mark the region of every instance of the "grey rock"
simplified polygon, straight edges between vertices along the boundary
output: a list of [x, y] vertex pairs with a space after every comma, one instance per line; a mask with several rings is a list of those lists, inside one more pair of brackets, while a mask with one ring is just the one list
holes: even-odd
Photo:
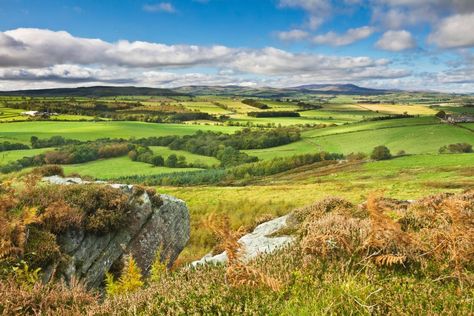
[[[58, 236], [57, 240], [67, 261], [55, 267], [46, 267], [45, 271], [55, 271], [55, 276], [62, 278], [68, 282], [74, 278], [85, 282], [88, 287], [98, 287], [103, 283], [106, 273], [115, 262], [127, 254], [131, 254], [144, 274], [148, 274], [157, 252], [161, 252], [161, 259], [171, 266], [185, 246], [190, 236], [190, 221], [188, 208], [183, 201], [167, 195], [159, 195], [164, 203], [159, 207], [154, 207], [149, 196], [146, 192], [137, 197], [133, 197], [133, 185], [109, 184], [102, 182], [92, 182], [84, 181], [79, 178], [63, 178], [54, 176], [44, 178], [43, 181], [58, 185], [85, 185], [91, 183], [102, 183], [121, 190], [129, 196], [129, 202], [132, 207], [132, 213], [126, 226], [119, 230], [103, 234], [98, 234], [76, 229], [69, 230]], [[45, 282], [52, 277], [53, 273], [48, 273]]]
[[[271, 253], [289, 244], [294, 241], [294, 236], [271, 236], [274, 234], [284, 228], [288, 227], [287, 218], [288, 220], [289, 215], [286, 216], [280, 217], [264, 223], [257, 226], [252, 233], [245, 235], [239, 239], [239, 242], [242, 246], [241, 259], [243, 262], [247, 262], [262, 254]], [[208, 254], [201, 259], [193, 262], [190, 265], [194, 267], [205, 264], [221, 264], [226, 263], [228, 259], [225, 251], [212, 257], [212, 254]]]

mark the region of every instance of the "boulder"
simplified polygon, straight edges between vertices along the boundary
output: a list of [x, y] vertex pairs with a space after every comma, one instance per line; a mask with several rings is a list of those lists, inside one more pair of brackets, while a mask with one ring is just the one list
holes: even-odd
[[[74, 278], [84, 282], [89, 287], [99, 287], [104, 282], [105, 274], [113, 265], [122, 259], [124, 255], [131, 254], [144, 274], [148, 274], [156, 253], [160, 252], [162, 260], [167, 260], [168, 265], [171, 266], [185, 246], [190, 236], [190, 221], [188, 208], [183, 201], [167, 195], [159, 195], [163, 203], [159, 206], [155, 206], [148, 193], [144, 191], [138, 195], [133, 193], [133, 185], [109, 184], [102, 182], [93, 182], [111, 186], [121, 190], [128, 195], [132, 211], [126, 226], [116, 231], [100, 234], [89, 232], [79, 229], [71, 229], [57, 236], [58, 243], [64, 256], [64, 261], [44, 269], [44, 281], [48, 281], [54, 275], [69, 281]], [[84, 181], [79, 178], [63, 178], [56, 176], [43, 178], [45, 182], [58, 185], [86, 185], [91, 182]]]
[[[253, 232], [245, 235], [239, 239], [239, 242], [242, 246], [241, 259], [243, 262], [247, 262], [262, 254], [271, 253], [289, 244], [294, 241], [294, 236], [275, 236], [276, 233], [290, 225], [287, 222], [289, 215], [286, 215], [261, 224], [256, 227]], [[190, 264], [194, 267], [205, 264], [222, 264], [227, 262], [227, 255], [225, 251], [217, 255], [208, 254], [201, 259], [193, 262]]]

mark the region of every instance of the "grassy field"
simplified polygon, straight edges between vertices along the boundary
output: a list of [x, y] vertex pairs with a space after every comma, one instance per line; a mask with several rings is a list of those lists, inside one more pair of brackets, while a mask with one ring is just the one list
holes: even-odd
[[24, 157], [31, 157], [42, 153], [48, 150], [51, 150], [48, 148], [43, 148], [39, 149], [21, 150], [10, 151], [0, 152], [0, 166], [4, 165], [10, 162], [18, 160]]
[[133, 137], [137, 138], [144, 137], [174, 135], [187, 135], [192, 134], [199, 130], [207, 130], [231, 133], [241, 128], [238, 127], [219, 126], [209, 125], [163, 124], [136, 122], [56, 122], [42, 121], [40, 122], [24, 122], [0, 124], [0, 140], [12, 140], [25, 142], [29, 142], [31, 136], [34, 135], [40, 138], [48, 138], [52, 136], [60, 135], [66, 138], [82, 140], [92, 140], [100, 138], [120, 138], [129, 139]]
[[185, 151], [179, 150], [172, 150], [167, 147], [155, 146], [150, 147], [154, 154], [163, 156], [165, 158], [172, 154], [185, 157], [187, 163], [191, 163], [202, 164], [206, 165], [210, 167], [219, 165], [220, 161], [214, 157], [211, 157], [194, 154]]
[[224, 187], [206, 186], [181, 188], [173, 187], [157, 187], [158, 192], [170, 194], [185, 200], [190, 209], [192, 224], [191, 241], [181, 256], [182, 262], [195, 259], [210, 251], [215, 242], [203, 223], [210, 213], [228, 214], [235, 229], [242, 226], [251, 228], [257, 220], [265, 215], [278, 216], [285, 214], [294, 208], [304, 206], [329, 196], [343, 197], [355, 203], [363, 202], [369, 193], [379, 190], [384, 192], [385, 196], [400, 199], [415, 199], [423, 196], [447, 191], [456, 192], [469, 188], [474, 188], [474, 154], [450, 154], [448, 155], [419, 155], [407, 156], [385, 161], [362, 163], [358, 162], [342, 164], [320, 168], [309, 166], [271, 177], [265, 178], [253, 184], [237, 187]]
[[89, 176], [95, 179], [101, 179], [105, 180], [115, 178], [131, 175], [151, 175], [167, 173], [190, 171], [201, 170], [194, 168], [178, 168], [156, 167], [146, 163], [131, 161], [127, 156], [109, 159], [101, 160], [75, 165], [65, 165], [64, 168], [66, 174], [79, 174], [82, 176]]
[[245, 151], [250, 155], [256, 156], [265, 160], [271, 159], [276, 156], [290, 156], [298, 154], [314, 153], [322, 150], [330, 152], [342, 153], [361, 152], [370, 153], [375, 146], [386, 145], [394, 154], [401, 150], [411, 154], [437, 153], [440, 147], [448, 144], [461, 142], [474, 143], [474, 135], [472, 131], [451, 125], [443, 124], [432, 118], [399, 119], [359, 123], [334, 127], [310, 130], [302, 133], [302, 140], [294, 143], [269, 149], [253, 150]]

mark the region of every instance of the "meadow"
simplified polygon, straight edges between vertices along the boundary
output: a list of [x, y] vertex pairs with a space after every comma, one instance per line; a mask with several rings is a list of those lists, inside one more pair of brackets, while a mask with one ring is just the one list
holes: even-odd
[[[52, 305], [42, 304], [37, 310], [82, 314], [87, 310], [93, 314], [187, 314], [312, 315], [315, 309], [330, 314], [426, 314], [473, 313], [472, 286], [466, 281], [473, 276], [468, 264], [463, 265], [463, 274], [452, 275], [469, 256], [455, 243], [458, 253], [443, 252], [443, 259], [426, 254], [413, 256], [405, 245], [420, 247], [411, 236], [425, 233], [415, 223], [425, 225], [426, 215], [393, 208], [388, 211], [377, 206], [374, 195], [404, 201], [424, 198], [434, 205], [447, 197], [446, 193], [457, 194], [474, 189], [474, 153], [438, 154], [440, 146], [458, 143], [474, 144], [474, 123], [448, 124], [434, 116], [440, 109], [456, 114], [469, 112], [456, 105], [457, 97], [443, 99], [442, 107], [435, 106], [442, 97], [402, 93], [376, 96], [304, 95], [298, 99], [254, 98], [267, 105], [268, 109], [255, 108], [241, 102], [247, 98], [209, 95], [195, 97], [181, 96], [122, 96], [98, 98], [76, 97], [73, 102], [82, 105], [77, 113], [62, 113], [47, 120], [19, 121], [19, 109], [3, 108], [0, 115], [0, 142], [29, 144], [33, 135], [42, 140], [55, 136], [79, 141], [47, 148], [0, 151], [0, 167], [21, 159], [55, 151], [49, 157], [66, 157], [69, 153], [84, 163], [59, 162], [66, 176], [77, 176], [93, 179], [141, 184], [154, 177], [164, 177], [167, 181], [152, 184], [156, 192], [174, 196], [185, 201], [190, 212], [191, 238], [169, 272], [159, 260], [150, 279], [142, 278], [134, 290], [124, 290], [126, 295], [112, 296], [110, 281], [106, 282], [107, 295], [99, 301], [81, 287], [65, 288], [58, 284], [29, 286], [21, 275], [0, 284], [0, 294], [7, 297], [12, 310], [34, 305], [32, 295], [43, 301], [46, 292]], [[236, 239], [240, 234], [251, 231], [260, 223], [288, 214], [296, 224], [280, 234], [293, 234], [297, 241], [293, 246], [247, 264], [188, 269], [187, 264], [209, 253], [235, 252]], [[362, 245], [358, 233], [371, 235], [381, 226], [382, 241], [391, 236], [398, 239], [392, 245], [399, 252], [393, 253], [383, 247], [368, 257], [366, 245], [373, 240], [367, 237]], [[469, 225], [452, 219], [450, 229], [422, 235], [427, 240], [453, 234], [447, 242], [471, 240], [458, 227]], [[300, 117], [250, 117], [248, 112], [288, 111], [299, 113]], [[24, 181], [35, 165], [1, 175], [2, 180]], [[172, 155], [186, 158], [180, 168], [153, 162], [157, 155], [166, 159]], [[393, 155], [383, 160], [369, 157], [375, 146], [386, 145]], [[43, 98], [35, 101], [45, 104], [70, 104], [70, 98]], [[399, 223], [414, 226], [408, 240], [398, 227]], [[304, 109], [298, 106], [299, 101], [318, 103], [319, 109]], [[196, 174], [210, 175], [207, 181], [191, 184]], [[26, 213], [16, 217], [11, 225], [30, 219]], [[187, 114], [185, 121], [169, 121], [174, 115]], [[6, 98], [10, 104], [22, 104], [23, 98]], [[435, 223], [445, 223], [445, 214], [443, 209]], [[189, 179], [180, 184], [170, 185], [171, 180], [180, 178]], [[108, 111], [90, 110], [96, 102]], [[95, 148], [97, 160], [86, 160]], [[306, 213], [313, 214], [302, 222], [297, 218]], [[231, 176], [222, 179], [219, 175], [232, 170]], [[466, 203], [471, 193], [457, 199]], [[224, 133], [219, 135], [203, 133], [195, 135], [199, 131]], [[383, 251], [381, 263], [373, 258]], [[347, 206], [368, 202], [367, 207]], [[52, 216], [61, 223], [68, 218]], [[308, 256], [308, 249], [317, 253], [315, 257]], [[206, 120], [195, 113], [208, 113]], [[349, 153], [364, 153], [352, 159]], [[200, 168], [189, 168], [189, 163]]]

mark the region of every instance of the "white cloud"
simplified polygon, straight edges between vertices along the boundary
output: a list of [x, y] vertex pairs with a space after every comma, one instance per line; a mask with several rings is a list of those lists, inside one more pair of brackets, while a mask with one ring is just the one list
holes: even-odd
[[474, 47], [474, 13], [469, 14], [462, 14], [451, 16], [443, 20], [430, 35], [428, 41], [440, 47], [445, 48]]
[[309, 37], [309, 33], [305, 31], [297, 29], [292, 29], [294, 30], [278, 32], [277, 35], [278, 38], [283, 41], [296, 41], [303, 40]]
[[325, 34], [313, 37], [312, 42], [319, 44], [328, 44], [334, 46], [341, 46], [348, 45], [359, 40], [365, 39], [370, 36], [374, 32], [374, 28], [367, 26], [362, 27], [349, 29], [345, 34], [338, 34], [334, 32], [329, 32]]
[[399, 31], [389, 31], [385, 32], [381, 38], [377, 42], [375, 47], [385, 50], [396, 52], [414, 48], [416, 47], [416, 43], [410, 32], [403, 30]]
[[[3, 87], [8, 83], [31, 87], [53, 83], [64, 85], [75, 83], [103, 83], [170, 86], [186, 84], [264, 84], [306, 80], [325, 81], [356, 81], [367, 78], [395, 78], [407, 76], [409, 72], [403, 69], [393, 69], [387, 59], [376, 59], [368, 57], [332, 56], [310, 53], [294, 53], [271, 47], [260, 49], [234, 48], [223, 46], [171, 45], [138, 41], [132, 42], [124, 40], [112, 43], [97, 39], [75, 37], [68, 33], [37, 29], [18, 29], [0, 33], [0, 83]], [[196, 73], [193, 68], [205, 73]]]
[[330, 16], [332, 9], [330, 1], [326, 0], [279, 0], [279, 6], [282, 8], [297, 8], [302, 9], [307, 12], [309, 15], [307, 23], [311, 29], [315, 29], [318, 27]]
[[142, 7], [144, 11], [153, 13], [158, 12], [175, 13], [176, 11], [175, 7], [170, 3], [168, 2], [160, 2], [162, 3], [150, 4], [146, 4]]

